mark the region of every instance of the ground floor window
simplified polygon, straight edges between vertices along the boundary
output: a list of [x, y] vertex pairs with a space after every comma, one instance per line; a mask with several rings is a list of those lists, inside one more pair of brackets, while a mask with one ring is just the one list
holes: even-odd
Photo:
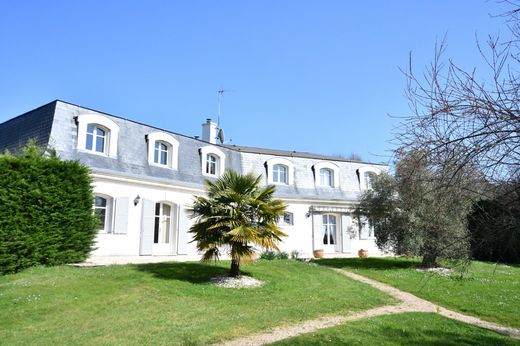
[[336, 244], [336, 227], [337, 225], [336, 221], [336, 217], [335, 215], [331, 215], [325, 214], [327, 215], [323, 215], [323, 244], [326, 245], [332, 245]]
[[111, 197], [106, 196], [96, 195], [94, 199], [93, 210], [94, 214], [99, 218], [98, 230], [103, 232], [110, 233], [110, 220], [112, 201]]
[[155, 214], [154, 237], [154, 244], [169, 244], [171, 240], [170, 238], [172, 225], [172, 206], [168, 204], [164, 203], [156, 203], [155, 208]]

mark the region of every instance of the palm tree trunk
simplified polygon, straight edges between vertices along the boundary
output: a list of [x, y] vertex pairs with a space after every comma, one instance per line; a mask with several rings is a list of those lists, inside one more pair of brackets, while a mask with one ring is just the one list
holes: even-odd
[[229, 275], [232, 277], [236, 277], [240, 275], [240, 264], [238, 260], [234, 259], [232, 259], [231, 262], [231, 267]]

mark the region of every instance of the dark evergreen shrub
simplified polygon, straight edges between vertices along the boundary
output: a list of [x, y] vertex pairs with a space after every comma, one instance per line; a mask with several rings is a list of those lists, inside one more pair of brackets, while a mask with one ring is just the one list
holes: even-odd
[[507, 185], [501, 187], [500, 191], [494, 199], [481, 201], [475, 204], [473, 211], [469, 216], [468, 221], [468, 225], [471, 235], [471, 249], [473, 258], [480, 260], [510, 263], [520, 263], [520, 182], [516, 182], [515, 184]]
[[7, 154], [0, 155], [0, 274], [12, 273], [34, 265], [55, 265], [83, 261], [92, 249], [96, 233], [97, 219], [92, 213], [93, 198], [89, 170], [75, 161], [61, 161], [54, 152], [45, 154], [42, 149], [30, 144], [20, 155], [14, 156]]

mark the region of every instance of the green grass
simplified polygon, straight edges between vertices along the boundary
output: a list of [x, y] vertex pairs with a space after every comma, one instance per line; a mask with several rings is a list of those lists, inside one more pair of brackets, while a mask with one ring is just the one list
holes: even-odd
[[350, 280], [343, 276], [320, 266], [285, 260], [281, 261], [263, 261], [244, 267], [244, 273], [265, 281], [264, 287], [252, 289], [230, 289], [214, 287], [209, 281], [210, 277], [226, 273], [230, 264], [226, 262], [216, 265], [207, 265], [199, 263], [167, 263], [86, 268], [62, 267], [29, 269], [17, 274], [0, 277], [0, 344], [7, 345], [25, 344], [54, 345], [68, 344], [113, 345], [144, 344], [204, 344], [243, 335], [275, 326], [314, 318], [325, 314], [348, 313], [394, 302], [392, 298], [366, 285]]
[[350, 322], [340, 326], [330, 328], [274, 343], [274, 345], [398, 345], [520, 345], [520, 341], [489, 331], [457, 321], [451, 320], [436, 314], [424, 313], [402, 313], [404, 314], [390, 315], [377, 317]]
[[493, 322], [514, 327], [520, 328], [520, 267], [499, 265], [481, 262], [472, 262], [467, 271], [463, 276], [456, 272], [450, 276], [445, 277], [438, 274], [425, 273], [417, 271], [416, 267], [420, 262], [414, 259], [400, 258], [369, 258], [365, 259], [331, 259], [321, 260], [319, 264], [347, 269], [388, 284], [447, 308], [455, 310]]

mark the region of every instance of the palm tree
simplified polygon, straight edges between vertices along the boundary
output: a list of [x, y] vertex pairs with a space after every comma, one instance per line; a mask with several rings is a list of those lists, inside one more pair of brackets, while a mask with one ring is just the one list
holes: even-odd
[[241, 175], [234, 171], [228, 170], [216, 181], [205, 180], [208, 191], [206, 197], [196, 197], [191, 209], [193, 217], [198, 217], [197, 221], [192, 225], [189, 232], [193, 234], [199, 251], [204, 251], [202, 261], [218, 260], [223, 247], [228, 246], [230, 251], [231, 259], [230, 276], [240, 276], [240, 266], [241, 262], [252, 260], [254, 245], [269, 249], [278, 249], [276, 243], [285, 235], [277, 226], [278, 219], [283, 215], [286, 206], [282, 200], [272, 199], [276, 188], [272, 185], [260, 187], [261, 176], [256, 177], [252, 174]]

